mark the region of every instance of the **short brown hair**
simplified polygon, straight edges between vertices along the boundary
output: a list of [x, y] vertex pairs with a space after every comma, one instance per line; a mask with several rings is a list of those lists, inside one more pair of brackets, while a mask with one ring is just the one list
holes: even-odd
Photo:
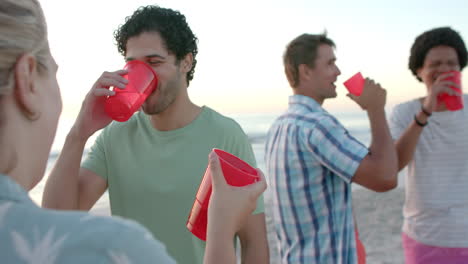
[[334, 43], [331, 39], [327, 38], [326, 33], [321, 34], [303, 34], [297, 37], [288, 44], [284, 53], [283, 57], [283, 61], [285, 69], [285, 73], [289, 83], [294, 88], [298, 86], [299, 82], [299, 65], [304, 64], [312, 68], [315, 66], [315, 61], [317, 57], [317, 53], [319, 46], [323, 44], [335, 47]]

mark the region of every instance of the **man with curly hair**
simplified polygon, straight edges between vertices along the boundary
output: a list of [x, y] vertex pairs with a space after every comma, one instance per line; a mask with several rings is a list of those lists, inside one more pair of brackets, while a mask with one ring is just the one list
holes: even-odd
[[[180, 263], [202, 263], [205, 244], [187, 230], [186, 223], [198, 186], [207, 166], [207, 156], [213, 148], [224, 149], [255, 166], [255, 158], [247, 137], [235, 121], [220, 114], [206, 106], [195, 105], [189, 98], [187, 89], [193, 77], [196, 64], [197, 40], [187, 23], [184, 15], [177, 11], [156, 6], [145, 6], [135, 11], [115, 33], [118, 48], [126, 61], [139, 60], [147, 63], [155, 70], [159, 79], [158, 87], [145, 101], [140, 112], [134, 114], [130, 120], [124, 123], [112, 122], [102, 111], [103, 96], [113, 92], [103, 89], [110, 86], [125, 88], [126, 81], [121, 76], [126, 71], [104, 72], [88, 94], [76, 123], [68, 136], [62, 153], [48, 180], [43, 199], [43, 205], [52, 208], [89, 210], [107, 189], [109, 193], [112, 214], [136, 220], [151, 230], [155, 237], [165, 244], [169, 253]], [[268, 263], [268, 250], [262, 198], [259, 198], [255, 212], [250, 216], [237, 234], [241, 243], [242, 259], [244, 263]], [[93, 133], [105, 126], [84, 162], [79, 166], [85, 143]]]
[[[409, 61], [409, 68], [415, 77], [426, 85], [427, 95], [398, 105], [394, 108], [390, 121], [390, 126], [397, 150], [399, 167], [400, 170], [408, 165], [408, 172], [406, 176], [406, 197], [403, 210], [404, 220], [402, 237], [406, 263], [468, 263], [468, 140], [467, 136], [468, 126], [468, 111], [466, 107], [458, 111], [449, 111], [444, 103], [439, 103], [437, 98], [441, 93], [458, 94], [449, 87], [462, 88], [454, 82], [446, 80], [455, 71], [460, 71], [467, 65], [467, 51], [464, 41], [458, 33], [449, 27], [431, 29], [418, 36], [412, 46]], [[466, 103], [468, 97], [465, 93], [462, 97]]]

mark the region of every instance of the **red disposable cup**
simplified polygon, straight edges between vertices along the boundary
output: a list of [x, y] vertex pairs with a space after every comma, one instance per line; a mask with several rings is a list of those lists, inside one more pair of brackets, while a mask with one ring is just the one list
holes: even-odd
[[105, 111], [114, 121], [124, 122], [128, 120], [141, 106], [149, 95], [156, 89], [158, 82], [158, 77], [152, 68], [144, 62], [136, 60], [132, 60], [125, 65], [124, 69], [128, 70], [128, 73], [122, 76], [129, 81], [125, 89], [114, 88], [115, 95], [106, 98], [105, 105]]
[[356, 96], [360, 96], [362, 92], [364, 86], [365, 80], [360, 72], [358, 72], [342, 84], [344, 84], [344, 85], [350, 93], [356, 95]]
[[[186, 225], [190, 232], [200, 239], [206, 241], [207, 226], [208, 218], [207, 214], [208, 210], [208, 207], [212, 191], [212, 182], [210, 166], [208, 165], [200, 185], [199, 186], [197, 194]], [[229, 153], [219, 149], [213, 149], [219, 158], [221, 166], [221, 169], [228, 185], [242, 187], [256, 182], [260, 180], [260, 177], [257, 170], [244, 161]]]
[[[446, 93], [442, 93], [438, 95], [437, 99], [439, 104], [445, 104], [446, 108], [451, 111], [455, 111], [463, 109], [464, 106], [462, 90], [456, 87], [452, 86], [450, 86], [451, 89], [459, 93], [458, 95], [450, 95]], [[461, 86], [461, 72], [457, 71], [451, 71], [446, 73], [452, 73], [452, 75], [443, 79], [446, 81], [450, 81], [457, 84]]]
[[359, 237], [359, 234], [357, 228], [355, 229], [356, 245], [358, 261], [358, 264], [366, 264], [366, 250], [362, 242]]

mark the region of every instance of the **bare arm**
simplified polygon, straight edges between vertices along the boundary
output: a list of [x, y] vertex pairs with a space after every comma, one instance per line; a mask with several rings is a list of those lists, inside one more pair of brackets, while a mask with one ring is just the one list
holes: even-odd
[[353, 178], [353, 181], [367, 188], [379, 192], [389, 191], [397, 186], [397, 159], [394, 145], [391, 137], [386, 119], [384, 110], [382, 109], [378, 111], [368, 111], [368, 114], [371, 126], [372, 141], [369, 149], [370, 151], [368, 155], [362, 160]]
[[[410, 161], [413, 157], [420, 136], [423, 130], [423, 126], [418, 125], [414, 120], [407, 128], [397, 141], [395, 141], [395, 146], [397, 151], [398, 159], [398, 169], [399, 171], [406, 167]], [[416, 116], [419, 122], [426, 124], [428, 121], [428, 116], [421, 111]]]
[[[210, 155], [210, 164], [213, 186], [213, 192], [210, 200], [208, 212], [208, 220], [207, 241], [204, 258], [204, 264], [216, 264], [220, 263], [227, 264], [236, 264], [236, 259], [234, 245], [234, 234], [243, 232], [240, 231], [242, 226], [251, 226], [247, 222], [252, 221], [250, 217], [255, 208], [257, 199], [266, 188], [266, 182], [263, 175], [259, 170], [262, 180], [249, 186], [241, 187], [234, 187], [227, 184], [221, 171], [219, 161], [216, 155], [213, 151]], [[254, 216], [253, 222], [262, 221]]]
[[92, 172], [86, 169], [80, 168], [81, 158], [83, 153], [85, 142], [76, 138], [71, 132], [67, 137], [62, 151], [46, 183], [42, 202], [42, 206], [46, 208], [69, 210], [89, 210], [102, 195], [107, 188], [107, 184], [104, 179]]
[[375, 83], [371, 79], [366, 79], [365, 85], [362, 93], [359, 97], [351, 95], [349, 96], [360, 105], [363, 109], [367, 110], [370, 123], [372, 139], [371, 144], [369, 148], [370, 152], [361, 162], [353, 178], [353, 181], [369, 189], [379, 192], [387, 191], [393, 189], [397, 184], [397, 156], [386, 118], [384, 107], [386, 100], [386, 92], [380, 85]]
[[[398, 157], [398, 169], [400, 170], [407, 166], [412, 159], [420, 136], [424, 128], [422, 125], [418, 125], [416, 121], [413, 121], [395, 143]], [[443, 92], [453, 95], [457, 93], [448, 87], [453, 86], [461, 89], [458, 84], [447, 81], [443, 81], [450, 73], [448, 74], [443, 74], [438, 77], [432, 86], [428, 88], [428, 95], [424, 99], [421, 110], [416, 115], [416, 119], [422, 124], [427, 124], [429, 120], [429, 116], [437, 109], [437, 95]]]
[[79, 209], [84, 210], [89, 210], [104, 192], [107, 188], [107, 184], [105, 180], [91, 171], [84, 169], [80, 169], [81, 160], [86, 142], [95, 132], [105, 127], [112, 121], [107, 115], [104, 110], [104, 104], [105, 96], [112, 95], [115, 93], [107, 88], [111, 86], [124, 88], [127, 80], [120, 76], [128, 71], [123, 70], [113, 72], [104, 72], [87, 94], [75, 123], [67, 137], [61, 153], [47, 181], [43, 196], [42, 206], [49, 208], [73, 210]]
[[[234, 233], [225, 229], [226, 227], [219, 221], [208, 226], [207, 241], [207, 245], [205, 251], [204, 260], [204, 264], [215, 264], [219, 263], [232, 264], [236, 264], [236, 258], [234, 244], [233, 240]], [[210, 229], [214, 231], [210, 232]]]
[[266, 232], [265, 215], [264, 213], [259, 213], [261, 214], [250, 215], [246, 221], [242, 229], [238, 233], [240, 240], [241, 245], [241, 249], [242, 262], [247, 264], [252, 263], [265, 264], [269, 263], [269, 251]]

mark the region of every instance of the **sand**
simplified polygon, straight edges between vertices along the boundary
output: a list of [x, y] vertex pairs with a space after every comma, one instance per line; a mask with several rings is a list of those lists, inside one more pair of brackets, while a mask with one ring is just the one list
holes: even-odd
[[[399, 264], [404, 263], [401, 241], [402, 209], [404, 198], [404, 187], [399, 187], [389, 192], [383, 193], [377, 193], [363, 188], [359, 188], [353, 191], [353, 197], [354, 211], [360, 234], [360, 238], [366, 248], [368, 264]], [[267, 210], [267, 221], [268, 237], [270, 249], [271, 264], [279, 264], [280, 262], [278, 253], [271, 230], [271, 220], [268, 215]]]
[[404, 199], [404, 188], [397, 188], [389, 192], [383, 193], [377, 193], [364, 189], [353, 191], [353, 200], [355, 215], [359, 230], [361, 239], [367, 251], [367, 263], [372, 264], [399, 264], [404, 263], [403, 253], [401, 243], [401, 230], [403, 218], [402, 214], [402, 210]]

